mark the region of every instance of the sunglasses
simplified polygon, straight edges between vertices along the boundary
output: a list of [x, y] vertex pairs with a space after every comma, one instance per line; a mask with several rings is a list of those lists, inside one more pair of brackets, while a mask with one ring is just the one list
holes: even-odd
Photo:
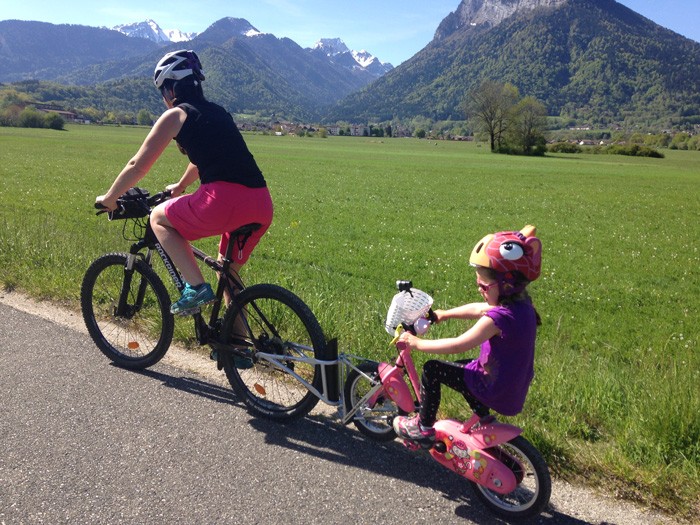
[[480, 291], [484, 292], [488, 292], [490, 289], [498, 284], [498, 282], [494, 282], [490, 284], [485, 284], [478, 281], [477, 280], [477, 285]]

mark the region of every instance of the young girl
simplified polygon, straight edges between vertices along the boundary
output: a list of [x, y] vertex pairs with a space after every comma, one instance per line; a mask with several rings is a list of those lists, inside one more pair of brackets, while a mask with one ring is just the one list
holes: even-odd
[[435, 310], [436, 321], [441, 322], [448, 319], [478, 319], [471, 328], [458, 337], [435, 340], [422, 339], [404, 331], [399, 341], [418, 351], [437, 354], [450, 354], [461, 353], [480, 345], [480, 354], [477, 360], [452, 362], [432, 360], [425, 363], [421, 380], [421, 405], [419, 414], [411, 418], [400, 416], [394, 419], [393, 426], [399, 438], [417, 441], [434, 440], [434, 426], [441, 397], [440, 387], [444, 384], [463, 394], [470, 405], [479, 415], [486, 415], [490, 408], [504, 415], [515, 415], [522, 410], [533, 374], [536, 328], [540, 321], [527, 293], [526, 286], [539, 277], [541, 265], [541, 242], [535, 235], [535, 227], [527, 226], [519, 232], [501, 232], [485, 236], [473, 249], [469, 261], [476, 269], [476, 284], [484, 302], [467, 304], [448, 310]]
[[[251, 235], [241, 255], [236, 249], [232, 269], [238, 271], [271, 223], [273, 212], [272, 201], [263, 176], [230, 114], [224, 108], [204, 99], [201, 83], [205, 78], [197, 53], [190, 50], [180, 50], [166, 54], [155, 67], [154, 84], [160, 91], [167, 109], [153, 127], [136, 154], [126, 165], [105, 195], [97, 197], [96, 202], [111, 210], [116, 209], [116, 199], [144, 177], [173, 138], [190, 161], [179, 182], [167, 187], [173, 198], [156, 207], [150, 215], [150, 223], [157, 238], [182, 274], [187, 283], [180, 299], [171, 306], [171, 314], [186, 314], [215, 299], [212, 288], [205, 282], [188, 242], [215, 235], [222, 235], [218, 251], [223, 254], [228, 243], [228, 232], [248, 223], [259, 223], [263, 226]], [[200, 185], [194, 193], [180, 196], [188, 186], [199, 179]]]

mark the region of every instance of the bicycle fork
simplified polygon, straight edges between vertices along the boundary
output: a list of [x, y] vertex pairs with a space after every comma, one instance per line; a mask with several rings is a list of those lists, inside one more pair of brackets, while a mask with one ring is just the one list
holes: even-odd
[[129, 299], [131, 291], [131, 286], [134, 274], [134, 267], [137, 261], [137, 254], [128, 254], [124, 270], [124, 275], [117, 305], [114, 312], [115, 317], [130, 318], [139, 311], [143, 303], [147, 287], [147, 281], [142, 278], [138, 284], [138, 288], [133, 306], [129, 304]]

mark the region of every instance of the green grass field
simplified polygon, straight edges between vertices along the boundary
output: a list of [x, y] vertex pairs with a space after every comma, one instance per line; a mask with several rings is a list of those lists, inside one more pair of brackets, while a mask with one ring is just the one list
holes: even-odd
[[[309, 304], [329, 337], [339, 337], [341, 351], [383, 360], [393, 355], [382, 325], [397, 279], [409, 279], [432, 295], [440, 309], [479, 299], [468, 257], [473, 246], [485, 233], [535, 224], [543, 244], [543, 274], [530, 290], [544, 323], [539, 334], [535, 379], [524, 412], [514, 420], [544, 453], [558, 476], [610, 487], [610, 491], [698, 519], [700, 484], [700, 271], [700, 152], [664, 151], [666, 159], [595, 155], [561, 155], [530, 159], [496, 155], [472, 143], [418, 141], [413, 139], [307, 138], [246, 135], [246, 140], [266, 175], [276, 206], [275, 222], [253, 255], [244, 275], [247, 282], [274, 282], [292, 289]], [[0, 281], [6, 289], [16, 289], [78, 309], [80, 279], [89, 263], [101, 253], [126, 250], [129, 244], [121, 239], [121, 225], [93, 214], [94, 197], [105, 192], [148, 131], [144, 128], [86, 127], [69, 126], [65, 132], [0, 128]], [[154, 192], [179, 178], [187, 160], [172, 146], [140, 185]], [[466, 405], [455, 396], [447, 396], [442, 406], [447, 416], [466, 417]], [[437, 326], [432, 336], [460, 333], [467, 326], [457, 323]], [[191, 337], [191, 323], [179, 321], [178, 337]], [[215, 239], [198, 243], [214, 253]]]

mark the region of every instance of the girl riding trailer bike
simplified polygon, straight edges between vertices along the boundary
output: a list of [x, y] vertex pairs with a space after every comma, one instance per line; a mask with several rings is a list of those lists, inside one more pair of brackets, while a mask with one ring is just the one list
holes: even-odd
[[[496, 514], [511, 519], [529, 518], [542, 512], [548, 504], [551, 491], [551, 481], [546, 463], [535, 447], [522, 437], [520, 428], [499, 422], [489, 412], [489, 407], [510, 416], [521, 411], [533, 375], [534, 341], [539, 318], [525, 290], [528, 283], [539, 277], [541, 262], [541, 244], [531, 225], [518, 232], [502, 232], [484, 237], [471, 252], [470, 264], [476, 267], [478, 288], [485, 302], [469, 304], [446, 311], [430, 309], [432, 298], [404, 283], [395, 297], [387, 318], [387, 331], [397, 328], [395, 341], [399, 354], [395, 367], [382, 362], [378, 367], [378, 374], [388, 396], [404, 414], [393, 419], [393, 430], [412, 451], [424, 448], [439, 463], [469, 480], [478, 498]], [[474, 412], [468, 421], [437, 420], [441, 384], [446, 384], [464, 395]], [[443, 354], [461, 352], [480, 344], [480, 357], [474, 361], [453, 363], [434, 360], [426, 362], [420, 384], [410, 354], [410, 349]], [[426, 332], [430, 324], [451, 318], [478, 319], [474, 326], [459, 337], [430, 341], [416, 336]], [[380, 392], [366, 398], [366, 420], [356, 419], [356, 426], [366, 434], [372, 427], [372, 411], [383, 408], [385, 403]], [[415, 396], [401, 379], [405, 373], [409, 376]], [[417, 410], [418, 414], [412, 417], [406, 415]]]
[[534, 375], [534, 356], [536, 329], [540, 319], [526, 291], [527, 285], [539, 277], [541, 266], [541, 242], [535, 235], [534, 226], [527, 226], [519, 232], [501, 232], [485, 236], [473, 249], [469, 261], [476, 269], [476, 283], [484, 302], [467, 304], [448, 310], [434, 311], [433, 322], [438, 323], [450, 319], [475, 319], [477, 323], [458, 337], [435, 340], [424, 340], [407, 331], [402, 334], [398, 344], [423, 352], [443, 355], [461, 353], [478, 346], [482, 347], [478, 360], [452, 362], [432, 360], [425, 363], [421, 383], [421, 405], [419, 414], [413, 418], [399, 417], [394, 422], [394, 429], [401, 438], [415, 441], [434, 440], [434, 425], [441, 397], [440, 387], [444, 384], [461, 393], [477, 413], [487, 414], [489, 407], [504, 415], [516, 415], [522, 410], [528, 389]]

